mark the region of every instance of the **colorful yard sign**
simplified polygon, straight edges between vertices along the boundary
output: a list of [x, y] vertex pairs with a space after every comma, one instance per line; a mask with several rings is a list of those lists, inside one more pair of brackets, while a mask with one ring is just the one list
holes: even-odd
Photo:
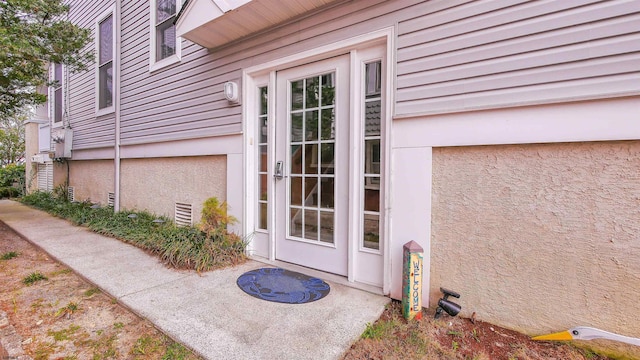
[[423, 249], [419, 244], [414, 241], [410, 241], [403, 246], [403, 291], [402, 295], [403, 315], [407, 320], [416, 319], [421, 319], [422, 315], [422, 302], [423, 258]]

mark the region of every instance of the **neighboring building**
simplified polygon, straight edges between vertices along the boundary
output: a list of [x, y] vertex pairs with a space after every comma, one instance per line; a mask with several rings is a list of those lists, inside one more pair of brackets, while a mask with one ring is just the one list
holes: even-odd
[[[52, 65], [52, 77], [61, 79], [62, 87], [50, 89], [50, 121], [41, 128], [51, 127], [55, 157], [69, 157], [53, 174], [57, 184], [67, 179], [76, 199], [113, 204], [116, 209], [144, 209], [175, 217], [181, 222], [197, 222], [204, 200], [213, 196], [226, 201], [240, 222], [236, 230], [250, 240], [249, 251], [254, 257], [288, 262], [339, 275], [352, 284], [400, 298], [402, 245], [413, 239], [425, 249], [425, 299], [435, 305], [441, 286], [460, 292], [463, 313], [535, 335], [583, 324], [640, 338], [638, 294], [640, 270], [640, 1], [408, 0], [201, 0], [101, 1], [71, 0], [71, 20], [94, 31], [96, 60], [91, 71], [72, 75]], [[37, 179], [46, 178], [47, 160], [37, 168]]]

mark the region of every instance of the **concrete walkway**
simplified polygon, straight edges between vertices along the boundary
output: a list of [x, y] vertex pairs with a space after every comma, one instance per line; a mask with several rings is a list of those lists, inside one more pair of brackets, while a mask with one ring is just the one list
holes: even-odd
[[140, 315], [152, 322], [168, 335], [208, 359], [338, 359], [362, 333], [368, 322], [375, 322], [390, 299], [328, 281], [332, 290], [327, 297], [309, 304], [293, 305], [268, 302], [251, 297], [240, 290], [236, 284], [237, 277], [248, 270], [264, 267], [263, 263], [252, 261], [238, 267], [199, 274], [166, 268], [154, 257], [137, 248], [117, 240], [99, 235], [13, 201], [0, 200], [0, 220], [51, 255]]

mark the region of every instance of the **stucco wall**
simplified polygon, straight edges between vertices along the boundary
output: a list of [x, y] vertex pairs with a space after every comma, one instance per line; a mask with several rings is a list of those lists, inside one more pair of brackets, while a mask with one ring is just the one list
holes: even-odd
[[148, 210], [155, 213], [173, 217], [176, 202], [193, 204], [193, 219], [195, 224], [200, 220], [202, 205], [207, 198], [215, 196], [221, 201], [226, 200], [226, 156], [200, 156], [193, 157], [148, 158], [142, 159], [123, 159], [121, 163], [121, 208], [128, 209]]
[[39, 149], [38, 138], [38, 123], [30, 122], [25, 125], [25, 154], [26, 164], [25, 168], [26, 190], [29, 192], [37, 190], [37, 173], [36, 164], [31, 163], [31, 156], [37, 154]]
[[[106, 205], [108, 200], [108, 193], [113, 192], [115, 188], [114, 179], [114, 173], [115, 169], [113, 160], [83, 160], [81, 161], [72, 161], [69, 163], [70, 179], [69, 185], [74, 187], [74, 196], [76, 200], [81, 201], [88, 200]], [[54, 171], [56, 175], [63, 174], [66, 176], [65, 164], [56, 167]]]
[[[460, 292], [464, 316], [475, 312], [479, 318], [531, 334], [565, 330], [578, 325], [589, 326], [640, 338], [640, 301], [640, 141], [617, 142], [433, 148], [433, 186], [430, 300], [435, 304], [440, 295], [439, 286]], [[640, 349], [631, 346], [631, 350], [640, 357]]]

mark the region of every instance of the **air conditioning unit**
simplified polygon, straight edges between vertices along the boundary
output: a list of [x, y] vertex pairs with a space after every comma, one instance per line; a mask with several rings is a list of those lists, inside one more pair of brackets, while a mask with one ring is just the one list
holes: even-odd
[[31, 158], [31, 162], [34, 163], [42, 164], [50, 161], [51, 159], [51, 154], [47, 153], [42, 153], [34, 155]]

